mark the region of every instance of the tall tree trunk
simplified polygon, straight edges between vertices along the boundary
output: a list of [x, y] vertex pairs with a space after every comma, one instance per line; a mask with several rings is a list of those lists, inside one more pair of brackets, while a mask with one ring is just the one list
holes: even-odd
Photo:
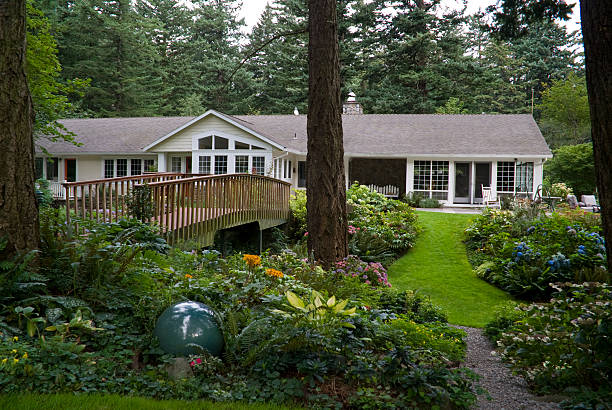
[[18, 252], [36, 248], [38, 244], [38, 213], [34, 190], [33, 108], [24, 70], [26, 45], [25, 40], [25, 0], [1, 0], [0, 6], [0, 171], [0, 238], [8, 239], [8, 243], [4, 250], [0, 250], [0, 260], [12, 256]]
[[604, 232], [609, 270], [612, 266], [612, 168], [610, 164], [612, 157], [612, 77], [610, 73], [612, 65], [612, 3], [608, 0], [581, 0], [580, 5], [582, 29], [584, 41], [587, 87], [591, 118], [591, 125], [595, 164], [601, 211], [602, 223]]
[[307, 197], [308, 247], [316, 259], [326, 268], [331, 266], [334, 262], [347, 256], [348, 250], [345, 179], [340, 87], [336, 5], [335, 0], [309, 0], [309, 83], [307, 129], [308, 135], [307, 174]]

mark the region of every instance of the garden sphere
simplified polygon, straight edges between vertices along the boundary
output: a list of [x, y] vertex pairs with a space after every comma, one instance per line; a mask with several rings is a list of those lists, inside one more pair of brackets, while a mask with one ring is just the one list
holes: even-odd
[[153, 334], [159, 339], [161, 348], [167, 353], [186, 356], [192, 354], [202, 353], [195, 344], [203, 347], [212, 355], [219, 357], [223, 348], [224, 340], [212, 310], [209, 306], [198, 302], [186, 301], [171, 306], [162, 313], [158, 320]]

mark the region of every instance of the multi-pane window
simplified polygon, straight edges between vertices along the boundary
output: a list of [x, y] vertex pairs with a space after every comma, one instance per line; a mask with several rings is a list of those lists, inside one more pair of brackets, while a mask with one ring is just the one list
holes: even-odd
[[431, 187], [431, 161], [414, 161], [414, 183], [413, 187], [415, 191], [429, 191]]
[[249, 161], [249, 157], [246, 155], [237, 155], [235, 158], [235, 172], [238, 173], [248, 173]]
[[306, 187], [306, 161], [298, 161], [298, 187], [303, 188], [301, 187]]
[[211, 149], [213, 148], [212, 141], [212, 136], [208, 136], [200, 139], [199, 138], [198, 145], [198, 149], [202, 149], [200, 150], [207, 149]]
[[59, 178], [59, 158], [47, 158], [46, 164], [47, 166], [47, 180], [52, 180], [57, 181]]
[[180, 157], [172, 157], [171, 160], [171, 172], [182, 172], [182, 158]]
[[515, 162], [497, 162], [497, 193], [514, 193]]
[[254, 174], [263, 175], [265, 174], [265, 157], [255, 157], [255, 155], [252, 159], [252, 169]]
[[123, 177], [128, 175], [128, 160], [126, 159], [117, 159], [116, 162], [116, 173], [117, 177]]
[[448, 196], [449, 170], [449, 161], [414, 161], [414, 170], [413, 189], [424, 196], [442, 200], [446, 200]]
[[235, 141], [235, 149], [238, 150], [249, 150], [250, 147], [249, 144], [237, 141]]
[[201, 174], [210, 174], [211, 172], [211, 157], [209, 156], [199, 156], [199, 163], [198, 172]]
[[214, 136], [214, 148], [215, 150], [228, 149], [229, 147], [228, 139], [218, 136]]
[[107, 159], [105, 160], [104, 161], [104, 178], [113, 178], [114, 176], [114, 160], [112, 159]]
[[533, 180], [534, 162], [516, 162], [515, 183], [516, 193], [533, 193]]
[[155, 164], [155, 160], [151, 159], [145, 159], [144, 162], [144, 172], [155, 172], [156, 170]]
[[131, 175], [141, 175], [142, 173], [142, 160], [140, 159], [131, 159], [130, 162], [130, 171]]
[[228, 161], [228, 157], [224, 155], [225, 156], [215, 156], [214, 171], [215, 174], [218, 175], [223, 174], [227, 174]]
[[44, 158], [36, 158], [35, 161], [35, 177], [36, 179], [40, 179], [43, 178], [43, 170]]

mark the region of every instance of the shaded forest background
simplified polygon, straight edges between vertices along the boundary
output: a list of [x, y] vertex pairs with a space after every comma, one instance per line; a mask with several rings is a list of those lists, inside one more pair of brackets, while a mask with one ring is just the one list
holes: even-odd
[[[197, 115], [210, 108], [231, 114], [291, 114], [296, 106], [301, 113], [307, 113], [308, 81], [306, 0], [279, 0], [267, 7], [250, 34], [243, 34], [244, 22], [237, 17], [240, 1], [193, 0], [188, 7], [171, 0], [108, 1], [104, 0], [28, 0], [28, 50], [27, 73], [37, 115], [37, 133], [62, 135], [58, 118]], [[443, 11], [437, 1], [340, 0], [338, 6], [342, 93], [355, 92], [366, 113], [531, 113], [533, 103], [535, 116], [551, 148], [591, 141], [580, 33], [568, 33], [559, 21], [569, 16], [572, 8], [559, 1], [543, 18], [530, 19], [528, 1], [503, 1], [481, 13], [469, 15], [462, 11]]]

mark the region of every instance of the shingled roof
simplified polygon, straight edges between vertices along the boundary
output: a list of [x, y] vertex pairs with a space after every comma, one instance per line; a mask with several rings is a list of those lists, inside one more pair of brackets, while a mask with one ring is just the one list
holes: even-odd
[[[531, 115], [526, 114], [508, 115], [376, 114], [366, 115], [343, 115], [344, 148], [346, 153], [352, 155], [383, 156], [429, 155], [439, 156], [450, 155], [481, 156], [552, 156], [551, 152]], [[195, 117], [148, 117], [140, 118], [74, 119], [60, 121], [84, 144], [79, 147], [62, 142], [51, 143], [40, 141], [51, 153], [142, 153], [143, 148], [191, 121]], [[227, 116], [247, 128], [278, 143], [293, 152], [306, 153], [306, 115], [247, 115], [249, 116]]]

